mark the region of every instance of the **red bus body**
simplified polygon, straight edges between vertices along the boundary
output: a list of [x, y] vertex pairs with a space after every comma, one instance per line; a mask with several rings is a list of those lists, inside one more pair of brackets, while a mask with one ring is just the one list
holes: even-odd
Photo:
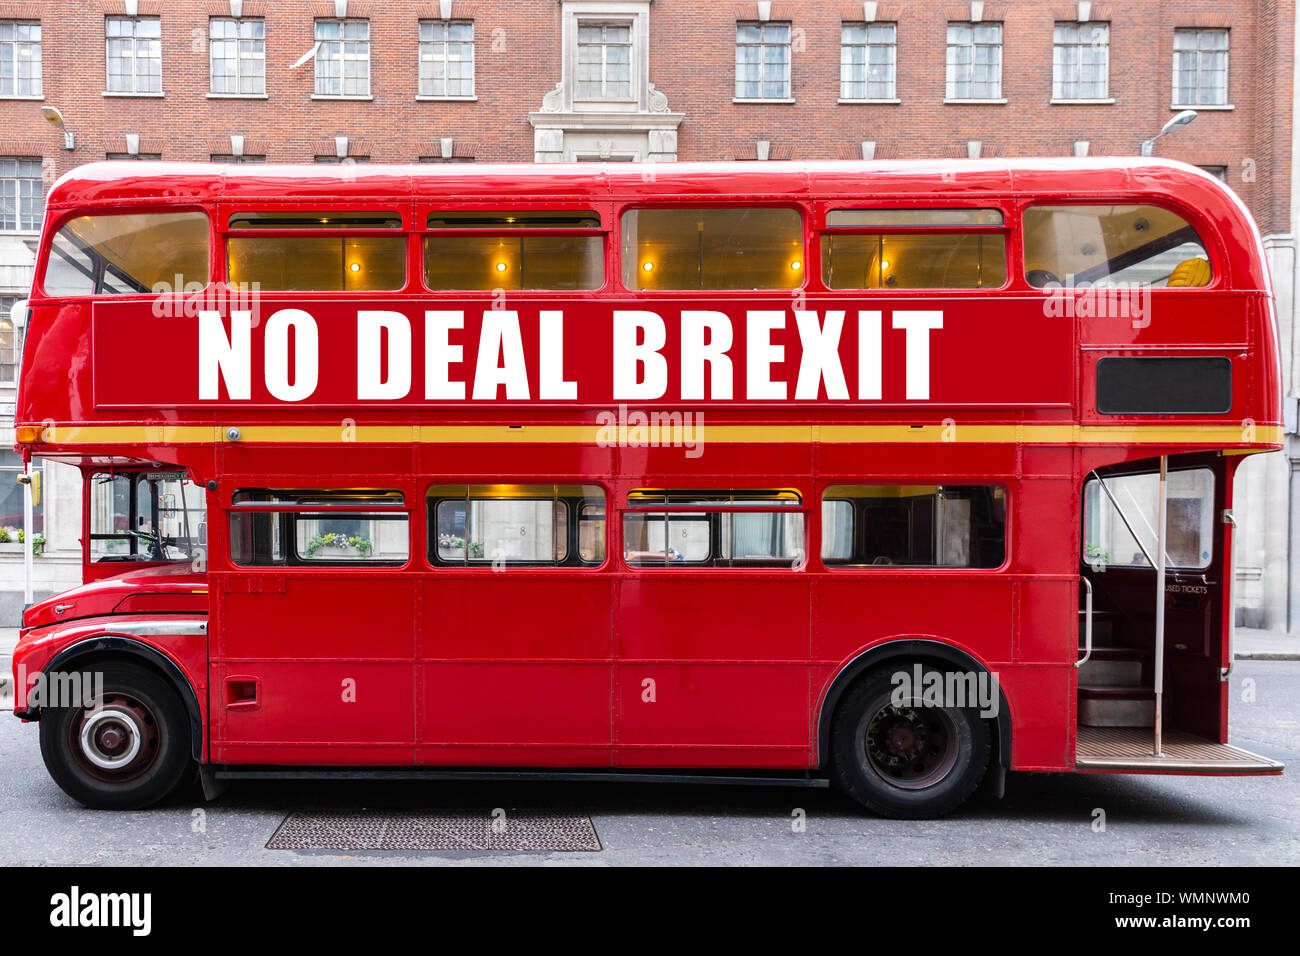
[[[1216, 509], [1231, 508], [1233, 472], [1245, 454], [1281, 448], [1280, 347], [1262, 244], [1249, 214], [1226, 186], [1172, 161], [1019, 161], [526, 166], [293, 168], [101, 163], [71, 172], [49, 191], [15, 415], [22, 452], [91, 470], [115, 464], [180, 468], [207, 488], [207, 568], [149, 567], [129, 573], [86, 562], [84, 587], [29, 608], [15, 657], [17, 713], [30, 718], [26, 694], [37, 675], [70, 650], [166, 661], [187, 693], [199, 762], [219, 766], [825, 770], [835, 701], [865, 665], [920, 656], [996, 673], [1005, 706], [997, 721], [995, 756], [1008, 771], [1076, 770], [1082, 484], [1092, 471], [1160, 457], [1213, 470]], [[253, 327], [251, 396], [199, 399], [195, 317], [158, 317], [154, 295], [48, 298], [40, 285], [53, 236], [68, 219], [97, 212], [203, 210], [211, 219], [211, 284], [225, 282], [227, 222], [234, 211], [381, 209], [401, 213], [408, 251], [407, 286], [394, 293], [261, 292], [261, 314], [303, 309], [319, 327], [319, 383], [308, 399], [285, 403], [266, 391], [261, 325]], [[594, 209], [605, 237], [606, 285], [592, 292], [510, 292], [503, 307], [516, 314], [530, 385], [527, 398], [425, 400], [421, 317], [428, 310], [463, 310], [464, 362], [452, 372], [471, 389], [483, 316], [501, 308], [490, 292], [432, 292], [423, 287], [420, 241], [429, 212], [450, 209]], [[1028, 204], [1155, 204], [1178, 212], [1204, 239], [1215, 278], [1205, 288], [1152, 289], [1150, 321], [1048, 313], [1045, 292], [1024, 280], [1021, 217]], [[628, 206], [778, 205], [802, 213], [806, 283], [799, 291], [627, 292], [620, 285], [619, 215]], [[821, 562], [819, 504], [825, 487], [864, 482], [963, 484], [980, 481], [1006, 490], [1006, 562], [995, 569], [885, 567], [837, 570]], [[817, 240], [831, 208], [944, 208], [957, 205], [1002, 210], [1009, 279], [998, 289], [836, 291], [822, 284]], [[604, 563], [588, 568], [433, 567], [424, 499], [430, 486], [495, 482], [588, 485], [603, 489], [608, 517]], [[793, 569], [630, 567], [622, 558], [620, 515], [635, 488], [793, 488], [807, 517], [807, 561]], [[396, 568], [246, 568], [232, 562], [227, 538], [234, 491], [245, 488], [363, 487], [401, 490], [411, 532], [408, 563]], [[659, 398], [620, 400], [611, 368], [614, 310], [652, 311], [673, 331], [684, 309], [724, 313], [734, 329], [732, 398], [683, 399], [674, 334], [663, 347], [670, 377]], [[1231, 410], [1224, 414], [1110, 415], [1096, 408], [1098, 358], [1201, 355], [1231, 359]], [[870, 401], [793, 398], [802, 346], [793, 310], [881, 311], [882, 397]], [[1167, 722], [1214, 743], [1227, 743], [1231, 599], [1223, 588], [1196, 611], [1203, 638], [1166, 659]], [[411, 319], [416, 368], [405, 399], [357, 400], [357, 311], [394, 310]], [[703, 413], [704, 453], [596, 440], [599, 415], [620, 408]], [[943, 326], [929, 335], [929, 396], [908, 398], [905, 331], [890, 322], [898, 311], [942, 311]], [[544, 399], [540, 368], [543, 310], [563, 312], [563, 373], [578, 384], [576, 399]], [[764, 344], [784, 350], [766, 367], [784, 399], [749, 388], [752, 312], [781, 313]], [[1227, 580], [1232, 537], [1217, 519], [1209, 578]], [[862, 351], [849, 321], [840, 352], [851, 383]], [[1170, 646], [1186, 620], [1169, 612]]]

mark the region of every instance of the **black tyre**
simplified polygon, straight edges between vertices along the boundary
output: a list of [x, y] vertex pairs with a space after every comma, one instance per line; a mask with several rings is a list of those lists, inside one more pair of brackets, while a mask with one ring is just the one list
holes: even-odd
[[40, 740], [44, 762], [53, 779], [70, 796], [89, 807], [100, 809], [138, 809], [154, 804], [169, 795], [192, 771], [189, 719], [182, 701], [170, 683], [149, 669], [127, 662], [88, 665], [65, 685], [81, 689], [78, 700], [50, 702], [68, 705], [41, 707]]
[[[976, 708], [927, 705], [914, 696], [895, 702], [892, 675], [900, 670], [913, 675], [911, 664], [872, 671], [848, 690], [837, 707], [831, 730], [832, 778], [847, 795], [874, 812], [893, 818], [930, 818], [944, 815], [964, 803], [979, 785], [987, 768], [990, 750], [989, 729]], [[922, 674], [937, 670], [926, 665]]]

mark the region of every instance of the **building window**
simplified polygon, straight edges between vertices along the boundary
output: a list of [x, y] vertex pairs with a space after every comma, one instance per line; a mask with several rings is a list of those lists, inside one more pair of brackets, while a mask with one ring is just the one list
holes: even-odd
[[11, 316], [12, 307], [23, 297], [15, 295], [0, 295], [0, 385], [15, 385], [20, 348], [20, 340]]
[[576, 97], [583, 100], [602, 99], [631, 99], [631, 71], [632, 29], [630, 24], [604, 24], [578, 23]]
[[735, 98], [740, 99], [782, 100], [791, 98], [791, 28], [789, 23], [737, 23]]
[[210, 93], [230, 95], [265, 95], [265, 52], [264, 21], [260, 19], [213, 18], [210, 22]]
[[1173, 105], [1178, 106], [1228, 105], [1228, 65], [1229, 33], [1228, 29], [1176, 29], [1174, 42]]
[[[23, 528], [24, 510], [24, 485], [17, 483], [17, 477], [25, 472], [21, 457], [10, 449], [0, 450], [0, 527], [5, 528], [9, 542], [19, 542], [19, 530]], [[34, 535], [42, 533], [44, 528], [43, 515], [45, 495], [41, 496], [41, 504], [33, 506], [32, 527]], [[30, 473], [35, 474], [43, 471], [39, 458], [32, 460]]]
[[107, 17], [106, 25], [107, 91], [114, 93], [161, 93], [160, 19], [156, 17], [129, 18], [125, 17]]
[[42, 160], [35, 157], [0, 157], [0, 231], [35, 231], [40, 228], [43, 210]]
[[1086, 23], [1058, 22], [1054, 29], [1053, 100], [1099, 100], [1108, 98], [1109, 54], [1109, 23]]
[[947, 31], [946, 99], [951, 100], [996, 100], [1001, 98], [1002, 50], [1002, 23], [949, 23]]
[[449, 157], [426, 155], [419, 156], [419, 163], [435, 164], [470, 163], [474, 163], [474, 157], [470, 156], [455, 156]]
[[0, 97], [42, 97], [41, 28], [40, 22], [0, 21]]
[[315, 20], [315, 37], [318, 47], [315, 57], [315, 94], [319, 96], [344, 97], [369, 97], [370, 87], [369, 21], [361, 19], [342, 20]]
[[237, 156], [233, 154], [210, 154], [210, 161], [214, 163], [231, 164], [266, 164], [266, 157], [264, 154], [242, 154]]
[[472, 21], [420, 21], [419, 26], [419, 95], [433, 97], [472, 97], [474, 93], [474, 29]]
[[896, 23], [844, 23], [842, 27], [841, 54], [841, 98], [845, 100], [892, 100], [896, 98]]
[[111, 161], [157, 161], [162, 159], [161, 153], [138, 153], [116, 152], [106, 152], [105, 159]]
[[1227, 182], [1227, 165], [1200, 165], [1198, 168], [1223, 182]]
[[341, 157], [331, 154], [313, 156], [315, 164], [332, 165], [346, 165], [362, 163], [369, 163], [370, 159], [369, 155], [350, 155], [345, 157]]

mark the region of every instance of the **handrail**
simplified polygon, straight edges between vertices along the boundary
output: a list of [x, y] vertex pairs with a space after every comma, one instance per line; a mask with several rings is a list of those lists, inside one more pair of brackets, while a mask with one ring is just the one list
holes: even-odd
[[1231, 509], [1224, 509], [1222, 522], [1232, 529], [1231, 538], [1227, 543], [1230, 557], [1226, 574], [1223, 599], [1227, 607], [1227, 624], [1226, 637], [1228, 666], [1220, 668], [1220, 680], [1225, 683], [1232, 673], [1235, 663], [1234, 650], [1236, 569], [1236, 532], [1238, 523]]
[[1091, 581], [1085, 576], [1081, 576], [1080, 579], [1086, 587], [1085, 608], [1085, 652], [1082, 658], [1076, 661], [1075, 667], [1080, 668], [1090, 657], [1092, 650], [1093, 606], [1093, 587]]

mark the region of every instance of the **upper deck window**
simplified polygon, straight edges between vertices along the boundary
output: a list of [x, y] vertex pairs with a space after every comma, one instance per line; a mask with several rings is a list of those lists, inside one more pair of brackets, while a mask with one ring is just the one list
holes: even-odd
[[[1003, 213], [997, 208], [879, 208], [875, 209], [835, 209], [827, 213], [827, 229], [854, 229], [843, 233], [828, 231], [821, 236], [822, 276], [826, 286], [836, 289], [909, 289], [998, 288], [1006, 281], [1005, 234], [995, 230], [1003, 225]], [[877, 233], [859, 231], [872, 229], [891, 230]], [[898, 232], [915, 228], [926, 232]]]
[[46, 296], [103, 294], [108, 295], [181, 292], [189, 284], [207, 285], [209, 273], [209, 228], [207, 215], [198, 212], [82, 216], [65, 223], [55, 235], [42, 283]]
[[397, 212], [307, 211], [264, 211], [231, 213], [229, 220], [229, 229], [295, 230], [300, 229], [374, 229], [397, 230], [402, 228], [402, 218]]
[[1193, 227], [1176, 213], [1155, 206], [1137, 205], [1055, 205], [1029, 207], [1024, 214], [1025, 276], [1033, 286], [1139, 286], [1172, 287], [1205, 286], [1212, 280], [1212, 272], [1205, 245]]
[[[401, 289], [406, 281], [406, 240], [404, 235], [299, 235], [233, 235], [227, 239], [227, 258], [230, 283], [248, 285], [257, 282], [262, 290], [325, 291], [372, 291]], [[229, 226], [232, 231], [339, 232], [401, 230], [402, 217], [396, 212], [373, 212], [295, 210], [276, 212], [240, 212], [230, 215]]]
[[1004, 221], [1002, 210], [994, 208], [892, 208], [832, 209], [827, 214], [827, 227], [888, 228], [913, 226], [932, 227], [987, 226], [1001, 226]]
[[632, 290], [727, 290], [790, 289], [802, 286], [804, 261], [802, 218], [797, 209], [776, 207], [740, 208], [675, 208], [628, 209], [622, 216], [622, 276], [625, 287]]
[[430, 290], [594, 290], [604, 285], [604, 246], [599, 213], [587, 210], [488, 210], [444, 210], [430, 214], [426, 223], [431, 233], [424, 240], [425, 279]]

